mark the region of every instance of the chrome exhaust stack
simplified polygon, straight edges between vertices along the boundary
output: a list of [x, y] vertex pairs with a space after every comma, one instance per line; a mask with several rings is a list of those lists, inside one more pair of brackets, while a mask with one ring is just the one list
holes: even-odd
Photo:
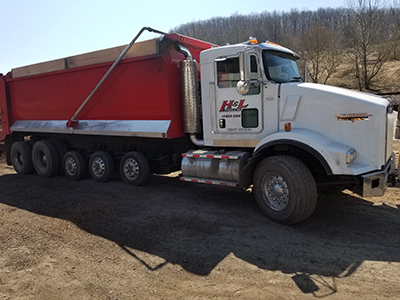
[[181, 70], [182, 94], [183, 104], [184, 132], [189, 134], [192, 142], [197, 146], [204, 146], [204, 140], [198, 139], [196, 135], [202, 133], [201, 120], [201, 102], [199, 90], [198, 68], [197, 61], [193, 59], [191, 52], [186, 48], [176, 43], [174, 48], [185, 56], [185, 60], [181, 61], [179, 65]]

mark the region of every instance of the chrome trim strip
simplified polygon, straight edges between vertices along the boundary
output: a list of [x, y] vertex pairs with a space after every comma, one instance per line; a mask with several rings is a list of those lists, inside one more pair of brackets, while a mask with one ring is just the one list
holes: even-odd
[[210, 179], [201, 178], [191, 177], [180, 177], [180, 180], [183, 181], [198, 183], [202, 183], [209, 184], [227, 186], [236, 187], [238, 183], [236, 182], [220, 180]]
[[66, 126], [67, 120], [44, 120], [42, 121], [15, 121], [10, 128], [11, 131], [20, 132], [62, 133], [67, 134], [94, 135], [121, 136], [139, 137], [166, 138], [171, 121], [169, 120], [91, 120], [79, 121], [75, 128], [69, 128]]

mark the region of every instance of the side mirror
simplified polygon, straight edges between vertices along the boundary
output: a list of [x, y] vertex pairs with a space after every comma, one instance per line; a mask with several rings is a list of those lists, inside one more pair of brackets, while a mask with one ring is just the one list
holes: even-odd
[[238, 93], [242, 95], [244, 95], [248, 93], [250, 89], [250, 85], [249, 82], [244, 81], [240, 80], [241, 81], [238, 81], [236, 88]]
[[250, 88], [251, 69], [250, 56], [249, 52], [244, 52], [240, 54], [239, 58], [240, 76], [240, 80], [237, 84], [236, 88], [238, 93], [243, 95], [248, 93]]

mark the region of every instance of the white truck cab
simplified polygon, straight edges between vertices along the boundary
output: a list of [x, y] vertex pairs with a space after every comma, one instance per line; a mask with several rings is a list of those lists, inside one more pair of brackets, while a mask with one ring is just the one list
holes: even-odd
[[[392, 148], [396, 114], [388, 100], [374, 95], [330, 86], [303, 82], [296, 63], [299, 56], [291, 50], [270, 42], [258, 43], [254, 38], [242, 44], [213, 48], [202, 52], [200, 56], [203, 128], [204, 146], [225, 149], [238, 148], [251, 153], [251, 157], [244, 168], [254, 175], [252, 182], [257, 201], [264, 213], [276, 221], [288, 224], [297, 222], [314, 209], [317, 195], [315, 184], [341, 184], [358, 187], [358, 192], [364, 196], [382, 196], [386, 189], [389, 178], [395, 172], [394, 157]], [[301, 204], [291, 204], [292, 197], [307, 198], [316, 198]], [[184, 167], [183, 174], [188, 173]]]

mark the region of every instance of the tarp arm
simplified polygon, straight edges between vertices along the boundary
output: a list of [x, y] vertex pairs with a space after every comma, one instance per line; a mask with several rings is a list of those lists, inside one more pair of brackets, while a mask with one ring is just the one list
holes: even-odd
[[133, 39], [127, 46], [117, 59], [105, 74], [84, 101], [71, 118], [67, 121], [66, 126], [69, 127], [75, 127], [79, 121], [75, 121], [76, 118], [81, 111], [91, 98], [97, 90], [106, 79], [109, 75], [122, 59], [135, 43], [140, 36], [144, 31], [147, 31], [162, 34], [164, 35], [165, 33], [161, 31], [148, 27], [143, 27]]

